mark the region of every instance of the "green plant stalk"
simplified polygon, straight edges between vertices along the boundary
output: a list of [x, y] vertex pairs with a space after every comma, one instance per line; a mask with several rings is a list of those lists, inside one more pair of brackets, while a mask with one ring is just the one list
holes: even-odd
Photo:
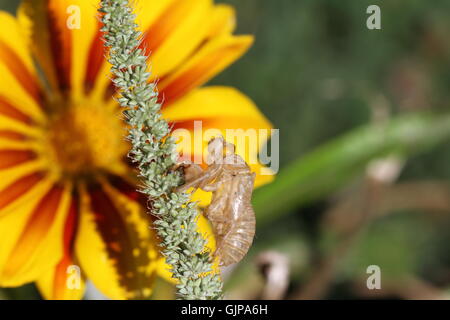
[[178, 280], [177, 288], [179, 298], [194, 300], [217, 299], [221, 297], [222, 283], [219, 275], [212, 271], [213, 259], [209, 251], [205, 250], [207, 241], [197, 230], [198, 211], [195, 203], [190, 202], [190, 195], [173, 191], [184, 182], [182, 172], [173, 169], [178, 157], [175, 141], [169, 136], [170, 130], [168, 123], [162, 118], [156, 85], [149, 82], [150, 73], [147, 72], [147, 56], [139, 47], [142, 34], [139, 30], [129, 0], [102, 0], [100, 10], [102, 17], [105, 47], [109, 48], [109, 61], [112, 65], [113, 82], [120, 93], [119, 103], [124, 109], [125, 120], [129, 126], [128, 138], [132, 145], [129, 156], [139, 169], [139, 175], [146, 186], [140, 191], [147, 194], [152, 203], [152, 213], [159, 218], [155, 223], [157, 233], [162, 240], [163, 254], [171, 268], [174, 278]]

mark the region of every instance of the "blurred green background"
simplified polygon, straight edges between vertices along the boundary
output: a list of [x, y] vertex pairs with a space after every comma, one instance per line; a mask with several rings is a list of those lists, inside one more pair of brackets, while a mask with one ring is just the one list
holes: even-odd
[[[260, 223], [254, 254], [270, 250], [281, 252], [290, 259], [290, 281], [284, 298], [358, 299], [363, 298], [447, 298], [450, 291], [450, 190], [448, 185], [450, 176], [450, 146], [448, 117], [450, 110], [450, 2], [417, 0], [368, 1], [340, 0], [228, 0], [238, 10], [239, 33], [250, 33], [256, 35], [256, 44], [246, 56], [212, 82], [237, 86], [253, 98], [280, 131], [281, 181], [255, 192], [255, 204]], [[369, 160], [386, 157], [387, 166], [401, 159], [397, 180], [378, 186], [366, 173]], [[366, 268], [370, 265], [381, 266], [382, 290], [366, 290]], [[381, 6], [382, 30], [368, 30], [366, 8], [374, 4]], [[421, 127], [412, 124], [423, 112], [445, 121], [439, 124], [432, 119]], [[258, 296], [256, 292], [240, 293], [249, 285], [245, 283], [236, 288], [236, 297]], [[365, 131], [373, 122], [392, 127], [375, 130], [373, 136]], [[406, 135], [402, 137], [393, 132], [404, 124]], [[442, 124], [438, 138], [431, 132]], [[251, 267], [240, 265], [242, 274]], [[363, 223], [352, 222], [360, 217]]]
[[[275, 183], [256, 191], [254, 199], [258, 222], [257, 238], [249, 256], [236, 268], [228, 273], [227, 292], [230, 298], [262, 298], [271, 286], [270, 277], [283, 262], [287, 284], [276, 298], [347, 299], [378, 298], [416, 299], [421, 298], [448, 298], [450, 294], [450, 111], [450, 2], [446, 0], [385, 0], [223, 0], [237, 8], [239, 33], [255, 34], [256, 43], [248, 54], [212, 81], [212, 83], [237, 87], [251, 97], [280, 131], [280, 153], [281, 171]], [[370, 30], [366, 27], [367, 7], [373, 3], [381, 7], [382, 30]], [[370, 264], [381, 267], [382, 290], [366, 289], [366, 269]], [[32, 289], [11, 289], [3, 293], [11, 298], [33, 297]], [[0, 8], [13, 11], [18, 2], [13, 0], [0, 0]], [[275, 259], [266, 257], [268, 251], [278, 254]]]

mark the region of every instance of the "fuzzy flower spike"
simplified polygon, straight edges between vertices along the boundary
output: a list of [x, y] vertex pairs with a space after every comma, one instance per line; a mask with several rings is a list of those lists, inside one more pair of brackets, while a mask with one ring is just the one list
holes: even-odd
[[183, 173], [173, 169], [178, 158], [175, 141], [169, 136], [170, 128], [167, 122], [162, 118], [156, 85], [149, 82], [150, 75], [147, 71], [147, 56], [139, 47], [142, 34], [138, 29], [132, 9], [128, 0], [103, 0], [100, 9], [102, 17], [105, 45], [109, 50], [109, 61], [112, 65], [113, 80], [120, 94], [119, 103], [124, 109], [124, 115], [129, 128], [128, 138], [132, 145], [129, 156], [137, 166], [145, 186], [142, 191], [148, 196], [152, 203], [152, 213], [159, 218], [155, 223], [158, 234], [162, 241], [163, 253], [177, 282], [178, 296], [183, 299], [218, 299], [221, 295], [222, 284], [219, 275], [212, 271], [213, 259], [210, 252], [204, 248], [207, 242], [197, 229], [198, 210], [188, 194], [174, 191], [184, 182]]

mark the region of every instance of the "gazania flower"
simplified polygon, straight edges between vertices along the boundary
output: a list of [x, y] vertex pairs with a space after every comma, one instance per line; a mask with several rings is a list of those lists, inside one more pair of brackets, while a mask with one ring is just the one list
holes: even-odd
[[[146, 201], [137, 191], [136, 173], [127, 160], [128, 145], [124, 139], [125, 133], [117, 103], [112, 98], [113, 92], [109, 74], [109, 65], [105, 62], [96, 10], [98, 3], [94, 0], [30, 0], [22, 2], [16, 17], [0, 12], [0, 122], [0, 286], [16, 286], [35, 281], [44, 297], [51, 299], [73, 299], [82, 297], [85, 279], [90, 279], [104, 294], [113, 299], [144, 298], [151, 294], [152, 283], [156, 276], [167, 276], [166, 267], [161, 257], [151, 227], [151, 215], [146, 213]], [[242, 55], [252, 43], [251, 36], [232, 36], [235, 23], [233, 8], [225, 5], [215, 5], [212, 0], [145, 0], [138, 3], [139, 24], [146, 33], [143, 44], [152, 54], [152, 73], [159, 79], [158, 88], [164, 100], [164, 112], [176, 128], [193, 129], [194, 120], [203, 120], [203, 129], [250, 128], [271, 128], [270, 124], [250, 100], [234, 89], [225, 87], [200, 87], [206, 82]], [[81, 286], [75, 281], [77, 266], [81, 269]], [[258, 176], [257, 185], [267, 181], [268, 177]]]

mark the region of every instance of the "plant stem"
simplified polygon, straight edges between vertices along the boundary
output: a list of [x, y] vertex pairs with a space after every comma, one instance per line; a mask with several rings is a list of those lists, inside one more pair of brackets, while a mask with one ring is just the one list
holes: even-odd
[[152, 214], [160, 218], [155, 222], [157, 233], [161, 239], [162, 252], [171, 268], [174, 278], [178, 280], [177, 288], [179, 297], [183, 299], [217, 299], [221, 297], [222, 284], [219, 275], [212, 270], [213, 259], [210, 252], [205, 249], [207, 241], [197, 230], [198, 211], [195, 203], [190, 202], [190, 194], [176, 192], [175, 188], [184, 183], [183, 173], [173, 169], [178, 159], [175, 141], [169, 136], [170, 130], [168, 123], [162, 118], [156, 85], [149, 82], [150, 73], [147, 72], [147, 56], [139, 47], [142, 34], [139, 30], [129, 0], [102, 0], [100, 10], [102, 17], [105, 47], [109, 48], [109, 61], [112, 65], [113, 81], [120, 94], [119, 103], [124, 109], [124, 116], [129, 128], [128, 140], [133, 144], [129, 156], [139, 169], [139, 175], [146, 186], [140, 191], [147, 194], [152, 203]]

